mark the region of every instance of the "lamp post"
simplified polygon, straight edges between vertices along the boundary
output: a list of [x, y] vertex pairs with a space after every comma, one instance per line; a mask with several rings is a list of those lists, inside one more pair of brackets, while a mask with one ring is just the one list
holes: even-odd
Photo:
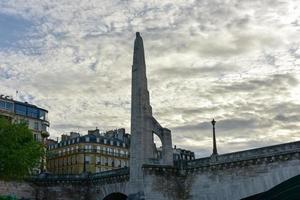
[[216, 140], [215, 131], [215, 127], [216, 121], [213, 119], [211, 122], [213, 126], [213, 155], [218, 155], [217, 150]]
[[83, 159], [84, 163], [82, 164], [84, 164], [83, 167], [83, 173], [86, 173], [86, 160], [85, 147], [83, 150], [83, 154], [84, 158]]
[[43, 151], [44, 153], [42, 158], [41, 161], [40, 169], [40, 173], [43, 173], [47, 171], [46, 164], [47, 148], [47, 138], [49, 137], [49, 133], [47, 131], [43, 131], [41, 132], [42, 142], [41, 140]]

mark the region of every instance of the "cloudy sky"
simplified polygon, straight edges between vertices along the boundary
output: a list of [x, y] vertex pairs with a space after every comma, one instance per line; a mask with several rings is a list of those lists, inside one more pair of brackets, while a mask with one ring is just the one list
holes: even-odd
[[140, 31], [144, 41], [150, 93], [154, 116], [164, 126], [173, 131], [173, 143], [180, 147], [193, 150], [200, 156], [211, 154], [212, 134], [211, 119], [216, 118], [218, 149], [221, 153], [299, 140], [300, 134], [300, 0], [164, 0], [131, 1], [127, 0], [52, 0], [0, 0], [0, 93], [14, 96], [17, 89], [19, 93], [18, 100], [27, 101], [49, 110], [50, 128], [52, 138], [71, 131], [79, 131], [83, 133], [97, 126], [102, 130], [124, 127], [129, 131], [130, 123], [130, 86], [133, 45], [136, 30]]

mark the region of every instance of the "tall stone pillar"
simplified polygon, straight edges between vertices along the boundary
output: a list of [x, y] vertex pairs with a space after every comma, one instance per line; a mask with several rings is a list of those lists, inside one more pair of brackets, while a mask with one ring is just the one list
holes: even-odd
[[146, 68], [144, 50], [143, 41], [139, 33], [137, 31], [134, 46], [134, 50], [132, 70], [132, 75], [131, 118], [131, 133], [130, 156], [130, 191], [129, 200], [140, 200], [144, 199], [144, 183], [142, 166], [145, 164], [153, 164], [153, 160], [155, 159], [154, 151], [153, 134], [154, 132], [161, 138], [163, 147], [163, 164], [173, 165], [171, 133], [170, 130], [161, 127], [159, 123], [152, 117], [152, 108], [150, 104], [149, 92], [147, 87]]
[[131, 127], [130, 162], [130, 186], [132, 195], [128, 198], [135, 199], [143, 199], [143, 177], [142, 166], [146, 161], [149, 156], [149, 149], [152, 149], [147, 144], [151, 138], [149, 132], [151, 128], [147, 122], [147, 118], [150, 118], [152, 115], [152, 110], [150, 105], [149, 94], [147, 87], [146, 69], [144, 52], [143, 41], [139, 33], [137, 31], [136, 38], [134, 44], [134, 50], [132, 70], [132, 86], [131, 90], [132, 94], [131, 99]]
[[169, 129], [165, 128], [163, 128], [162, 139], [162, 160], [164, 165], [173, 165], [173, 150], [172, 146], [171, 131]]

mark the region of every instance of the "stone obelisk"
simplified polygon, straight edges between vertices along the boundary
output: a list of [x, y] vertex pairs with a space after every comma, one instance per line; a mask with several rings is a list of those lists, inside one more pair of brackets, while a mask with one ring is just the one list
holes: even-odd
[[163, 128], [152, 115], [152, 108], [150, 104], [149, 92], [147, 85], [146, 68], [143, 41], [139, 32], [137, 32], [134, 44], [134, 50], [132, 70], [132, 75], [131, 118], [131, 133], [130, 156], [130, 192], [129, 199], [140, 200], [144, 199], [144, 188], [143, 171], [142, 166], [145, 164], [153, 164], [155, 157], [154, 152], [155, 152], [153, 140], [153, 134], [156, 133], [162, 142], [162, 159], [159, 164], [166, 165], [173, 165], [173, 159], [171, 135], [171, 131], [167, 128]]
[[131, 138], [130, 161], [130, 179], [131, 193], [135, 194], [136, 199], [142, 199], [143, 194], [143, 178], [142, 165], [146, 162], [147, 158], [152, 156], [146, 155], [148, 151], [146, 148], [149, 146], [146, 141], [153, 141], [153, 134], [148, 134], [147, 125], [147, 118], [152, 118], [152, 109], [150, 105], [149, 94], [147, 86], [146, 69], [144, 50], [143, 41], [138, 31], [136, 37], [134, 44], [134, 50], [132, 70], [132, 82], [131, 111]]

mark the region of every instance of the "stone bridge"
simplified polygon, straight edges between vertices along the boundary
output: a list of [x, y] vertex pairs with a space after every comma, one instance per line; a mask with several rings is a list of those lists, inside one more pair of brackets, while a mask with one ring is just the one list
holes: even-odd
[[[300, 175], [300, 141], [289, 143], [244, 151], [220, 155], [215, 158], [210, 157], [198, 159], [184, 163], [178, 163], [174, 166], [156, 165], [143, 165], [142, 169], [144, 178], [144, 199], [151, 200], [202, 200], [231, 200], [247, 198], [251, 196], [265, 192], [286, 181]], [[127, 199], [130, 195], [129, 168], [123, 168], [121, 169], [94, 174], [68, 175], [63, 176], [47, 175], [34, 177], [30, 179], [31, 185], [34, 188], [35, 198], [51, 200], [58, 199], [110, 200]], [[300, 197], [300, 178], [293, 184], [288, 187], [298, 189], [294, 191], [288, 191], [287, 195], [292, 192]], [[281, 194], [287, 191], [279, 188], [275, 194]]]
[[[131, 125], [130, 169], [126, 168], [94, 174], [68, 175], [59, 175], [42, 174], [39, 176], [30, 178], [27, 183], [17, 184], [0, 182], [0, 194], [14, 194], [19, 197], [23, 197], [31, 199], [52, 200], [123, 200], [127, 199], [132, 200], [214, 200], [265, 199], [266, 195], [271, 196], [278, 200], [282, 197], [288, 197], [295, 200], [300, 198], [300, 141], [221, 155], [213, 154], [213, 156], [186, 162], [173, 163], [172, 156], [172, 149], [171, 130], [162, 127], [152, 115], [152, 108], [150, 104], [149, 93], [147, 86], [146, 70], [143, 41], [139, 33], [137, 33], [134, 48], [134, 56], [132, 70], [132, 90]], [[162, 141], [162, 160], [156, 160], [153, 139], [153, 134], [157, 134]]]
[[122, 168], [120, 169], [114, 170], [93, 174], [85, 173], [77, 175], [59, 175], [43, 174], [38, 176], [32, 177], [27, 181], [33, 184], [31, 184], [35, 190], [35, 198], [40, 199], [78, 199], [83, 199], [81, 200], [90, 199], [101, 200], [110, 195], [114, 194], [118, 195], [119, 194], [128, 195], [129, 168]]

